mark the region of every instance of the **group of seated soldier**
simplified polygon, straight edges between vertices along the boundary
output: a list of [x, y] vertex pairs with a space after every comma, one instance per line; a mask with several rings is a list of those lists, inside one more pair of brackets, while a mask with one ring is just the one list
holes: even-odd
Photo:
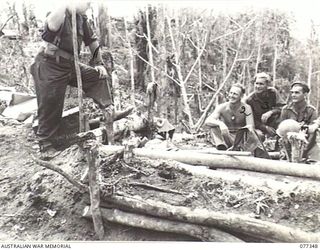
[[251, 151], [256, 157], [266, 157], [268, 154], [263, 143], [266, 138], [274, 138], [278, 139], [282, 136], [277, 132], [283, 128], [278, 125], [284, 121], [290, 120], [298, 124], [299, 130], [304, 131], [308, 142], [303, 153], [303, 157], [320, 161], [320, 150], [316, 142], [316, 132], [320, 125], [320, 118], [317, 118], [316, 109], [307, 103], [307, 97], [310, 90], [307, 84], [300, 82], [293, 82], [291, 86], [290, 95], [290, 102], [286, 105], [276, 89], [270, 86], [271, 80], [270, 76], [265, 73], [258, 73], [255, 78], [254, 90], [248, 97], [243, 100], [245, 89], [241, 84], [235, 84], [231, 86], [228, 96], [230, 100], [217, 106], [214, 111], [205, 122], [206, 127], [210, 127], [210, 135], [212, 142], [218, 150], [236, 150]]

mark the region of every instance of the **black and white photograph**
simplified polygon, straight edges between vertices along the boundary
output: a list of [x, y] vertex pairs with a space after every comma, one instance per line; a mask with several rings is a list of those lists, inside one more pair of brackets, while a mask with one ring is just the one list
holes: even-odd
[[320, 238], [320, 2], [315, 0], [294, 1], [282, 0], [143, 1], [63, 0], [48, 1], [32, 0], [0, 0], [0, 249], [43, 248], [68, 249], [118, 247], [121, 242], [123, 248], [169, 248], [255, 247], [270, 248], [269, 243], [284, 243], [289, 248], [319, 248]]

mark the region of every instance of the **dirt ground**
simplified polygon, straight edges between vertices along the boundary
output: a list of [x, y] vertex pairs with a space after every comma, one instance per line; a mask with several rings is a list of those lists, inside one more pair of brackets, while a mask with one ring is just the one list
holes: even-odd
[[[60, 175], [50, 170], [44, 168], [34, 163], [31, 157], [31, 153], [37, 156], [37, 147], [30, 127], [26, 127], [15, 122], [2, 121], [0, 128], [0, 206], [2, 213], [0, 217], [0, 241], [36, 241], [40, 240], [47, 241], [89, 241], [96, 240], [94, 231], [93, 224], [90, 220], [84, 219], [81, 215], [86, 204], [83, 202], [83, 198], [76, 188], [70, 184]], [[187, 241], [196, 239], [181, 235], [175, 235], [151, 231], [107, 223], [105, 226], [105, 241], [112, 241], [181, 240]], [[69, 174], [73, 174], [75, 178], [79, 178], [86, 163], [76, 160], [77, 151], [73, 148], [69, 148], [56, 157], [55, 163]]]
[[[142, 170], [149, 175], [134, 176], [130, 179], [126, 177], [130, 173], [121, 160], [111, 165], [101, 165], [101, 171], [103, 178], [103, 182], [109, 182], [124, 177], [116, 186], [117, 190], [130, 194], [138, 194], [147, 200], [156, 198], [169, 204], [190, 207], [200, 207], [218, 211], [240, 214], [300, 229], [307, 232], [320, 232], [320, 209], [318, 205], [320, 200], [320, 193], [317, 186], [318, 182], [299, 178], [275, 176], [232, 170], [207, 170], [216, 172], [216, 178], [202, 177], [174, 169], [168, 162], [138, 159], [130, 163], [132, 167]], [[92, 221], [81, 217], [83, 210], [86, 205], [84, 196], [73, 186], [57, 173], [40, 166], [33, 161], [31, 155], [38, 157], [38, 150], [33, 133], [30, 126], [23, 125], [11, 120], [0, 120], [0, 207], [1, 211], [0, 222], [0, 241], [7, 241], [88, 241], [97, 240], [95, 235]], [[198, 241], [198, 239], [183, 235], [157, 232], [109, 223], [105, 223], [105, 241]], [[51, 161], [79, 181], [87, 163], [82, 159], [76, 146], [72, 146], [59, 154]], [[136, 184], [143, 183], [168, 189], [180, 191], [182, 195], [151, 190]], [[251, 177], [262, 185], [251, 185], [240, 180], [244, 176]], [[239, 177], [232, 181], [231, 174], [237, 173]], [[230, 176], [224, 180], [222, 176]], [[266, 178], [272, 183], [267, 184]]]

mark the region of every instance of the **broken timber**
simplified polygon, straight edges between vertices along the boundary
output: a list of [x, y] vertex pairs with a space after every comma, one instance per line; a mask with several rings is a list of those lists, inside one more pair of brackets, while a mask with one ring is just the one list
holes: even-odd
[[253, 236], [256, 238], [274, 242], [320, 242], [320, 233], [307, 232], [297, 229], [290, 228], [285, 226], [270, 222], [256, 219], [243, 215], [236, 214], [211, 211], [206, 209], [198, 208], [193, 209], [185, 207], [170, 205], [160, 201], [156, 201], [148, 199], [147, 201], [139, 196], [128, 197], [124, 194], [119, 194], [119, 193], [110, 197], [105, 197], [106, 200], [123, 208], [127, 208], [133, 210], [138, 213], [142, 213], [154, 216], [191, 223], [221, 228], [229, 231], [242, 233], [246, 235]]
[[[232, 235], [228, 233], [212, 228], [200, 225], [193, 224], [182, 222], [174, 221], [162, 218], [145, 215], [138, 214], [130, 212], [126, 212], [116, 209], [101, 208], [102, 215], [105, 220], [112, 222], [134, 227], [144, 228], [147, 229], [165, 232], [169, 232], [188, 235], [199, 239], [203, 241], [220, 242], [243, 242], [243, 241]], [[84, 210], [83, 217], [87, 218], [91, 218], [92, 214], [88, 205]]]
[[97, 168], [96, 159], [98, 154], [97, 145], [95, 144], [93, 145], [89, 145], [89, 148], [86, 148], [88, 161], [89, 165], [88, 178], [89, 176], [89, 186], [90, 198], [92, 215], [94, 226], [95, 231], [99, 239], [102, 240], [104, 236], [104, 230], [102, 218], [100, 208], [100, 190], [98, 182], [97, 173]]

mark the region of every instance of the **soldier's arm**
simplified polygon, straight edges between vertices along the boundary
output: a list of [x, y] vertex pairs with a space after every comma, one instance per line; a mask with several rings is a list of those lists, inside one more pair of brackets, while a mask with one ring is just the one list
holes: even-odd
[[320, 128], [320, 117], [318, 118], [317, 119], [316, 111], [317, 110], [315, 110], [312, 115], [311, 120], [312, 123], [308, 126], [309, 128], [309, 133], [313, 133], [318, 129]]
[[248, 126], [248, 127], [253, 129], [255, 126], [254, 120], [253, 113], [251, 106], [246, 104], [245, 109], [246, 107], [245, 111], [246, 109], [246, 126]]
[[103, 61], [102, 60], [101, 50], [100, 52], [99, 46], [99, 42], [96, 40], [94, 41], [90, 44], [89, 43], [89, 48], [92, 55], [93, 56], [95, 56], [99, 62], [100, 60], [102, 64]]
[[106, 68], [102, 65], [104, 65], [101, 52], [99, 45], [99, 43], [96, 39], [96, 41], [94, 41], [89, 44], [89, 48], [91, 52], [92, 56], [92, 61], [94, 65], [92, 65], [99, 73], [100, 78], [104, 78], [108, 76], [108, 74]]
[[319, 118], [317, 120], [317, 113], [316, 109], [314, 109], [311, 116], [310, 123], [315, 123]]
[[213, 113], [207, 118], [204, 125], [208, 127], [222, 126], [220, 125], [225, 124], [220, 120], [221, 112], [223, 111], [224, 105], [218, 105], [215, 109]]
[[64, 21], [65, 17], [65, 12], [68, 7], [68, 4], [66, 3], [57, 8], [48, 15], [46, 20], [48, 27], [50, 31], [55, 32], [59, 30]]

